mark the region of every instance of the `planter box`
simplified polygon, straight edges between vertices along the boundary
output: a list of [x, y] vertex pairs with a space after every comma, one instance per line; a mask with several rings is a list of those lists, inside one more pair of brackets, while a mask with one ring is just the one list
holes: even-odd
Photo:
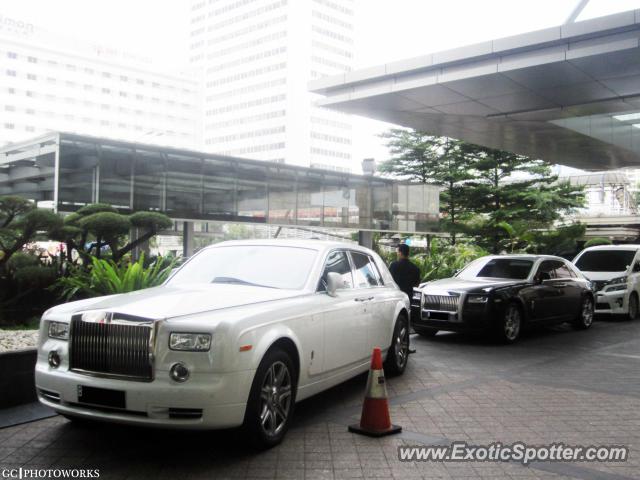
[[33, 348], [0, 353], [0, 409], [16, 406], [33, 402], [37, 400], [35, 388], [34, 372], [37, 356], [37, 350]]

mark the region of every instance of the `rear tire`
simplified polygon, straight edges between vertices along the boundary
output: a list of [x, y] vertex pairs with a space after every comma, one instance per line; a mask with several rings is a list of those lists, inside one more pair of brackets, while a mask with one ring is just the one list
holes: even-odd
[[414, 331], [421, 336], [427, 338], [433, 338], [437, 334], [439, 330], [434, 328], [424, 327], [415, 327], [414, 325]]
[[500, 322], [498, 323], [497, 336], [501, 343], [510, 344], [514, 343], [519, 339], [522, 328], [522, 311], [518, 305], [514, 303], [510, 303], [506, 308]]
[[594, 312], [594, 307], [593, 298], [586, 296], [582, 301], [579, 315], [573, 323], [574, 328], [584, 330], [590, 328], [593, 322]]
[[390, 376], [398, 376], [403, 374], [408, 363], [409, 355], [409, 323], [405, 315], [401, 314], [396, 321], [391, 344], [387, 352], [387, 356], [384, 363], [384, 369], [386, 374]]
[[290, 356], [282, 349], [274, 349], [267, 352], [260, 364], [256, 372], [247, 404], [243, 429], [248, 441], [257, 449], [266, 449], [278, 445], [283, 439], [290, 425], [294, 410], [298, 375]]

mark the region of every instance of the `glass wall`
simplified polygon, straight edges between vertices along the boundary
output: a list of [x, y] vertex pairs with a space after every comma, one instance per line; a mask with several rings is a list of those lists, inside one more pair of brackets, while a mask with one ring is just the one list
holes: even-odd
[[438, 190], [432, 186], [400, 183], [377, 177], [369, 177], [263, 162], [233, 159], [201, 153], [187, 152], [99, 140], [63, 134], [60, 151], [59, 205], [60, 211], [71, 211], [91, 202], [106, 202], [124, 211], [148, 210], [164, 212], [172, 218], [190, 220], [226, 220], [238, 222], [264, 223], [372, 230], [413, 231], [433, 231], [438, 221]]

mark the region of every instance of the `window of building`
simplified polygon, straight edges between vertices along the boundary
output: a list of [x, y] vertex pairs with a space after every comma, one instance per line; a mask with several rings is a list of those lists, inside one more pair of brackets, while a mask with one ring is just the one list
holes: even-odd
[[144, 84], [144, 80], [142, 79], [137, 79], [136, 82], [138, 85], [142, 85]]
[[34, 92], [32, 91], [27, 90], [26, 92], [26, 96], [29, 97], [35, 97]]
[[34, 132], [35, 130], [36, 129], [32, 126], [26, 126], [25, 130], [28, 132]]
[[105, 78], [111, 78], [111, 74], [108, 72], [103, 72], [102, 75]]
[[7, 52], [7, 57], [11, 59], [16, 59], [17, 57], [17, 53], [13, 52]]
[[67, 70], [72, 71], [76, 71], [76, 66], [71, 64], [67, 64], [66, 66]]
[[110, 94], [111, 93], [110, 89], [106, 88], [102, 88], [102, 93], [106, 94]]
[[7, 70], [6, 72], [7, 76], [11, 76], [15, 77], [16, 75], [16, 71], [14, 70]]
[[14, 94], [16, 93], [15, 88], [10, 88], [12, 87], [8, 88], [8, 93], [10, 94]]
[[6, 111], [14, 112], [16, 110], [15, 107], [15, 106], [10, 105], [6, 105], [5, 108]]
[[88, 74], [93, 74], [94, 72], [94, 70], [90, 68], [86, 68], [85, 67], [84, 72]]
[[4, 125], [5, 129], [14, 129], [15, 127], [16, 126], [12, 123], [5, 123]]
[[28, 57], [28, 62], [31, 63], [37, 63], [37, 59], [38, 58], [31, 56]]
[[120, 78], [121, 81], [126, 82], [128, 81], [128, 77], [124, 75], [121, 75]]
[[107, 126], [109, 125], [109, 121], [105, 120], [101, 120], [100, 123], [103, 126]]
[[34, 109], [26, 109], [26, 113], [32, 115], [36, 114], [35, 113]]
[[141, 100], [143, 99], [143, 95], [139, 94], [136, 94], [136, 98], [137, 100]]
[[127, 97], [127, 93], [124, 91], [120, 91], [119, 93], [120, 97]]

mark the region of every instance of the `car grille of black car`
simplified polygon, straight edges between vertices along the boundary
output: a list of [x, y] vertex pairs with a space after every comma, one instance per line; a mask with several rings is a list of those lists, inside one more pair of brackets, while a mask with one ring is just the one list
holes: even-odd
[[79, 315], [73, 317], [70, 338], [70, 366], [71, 370], [87, 373], [94, 373], [147, 381], [152, 379], [151, 348], [152, 322], [138, 323], [133, 322], [121, 323], [104, 323], [84, 322]]
[[457, 311], [460, 297], [456, 296], [433, 295], [425, 294], [424, 297], [423, 309], [428, 310], [433, 310], [455, 312]]

